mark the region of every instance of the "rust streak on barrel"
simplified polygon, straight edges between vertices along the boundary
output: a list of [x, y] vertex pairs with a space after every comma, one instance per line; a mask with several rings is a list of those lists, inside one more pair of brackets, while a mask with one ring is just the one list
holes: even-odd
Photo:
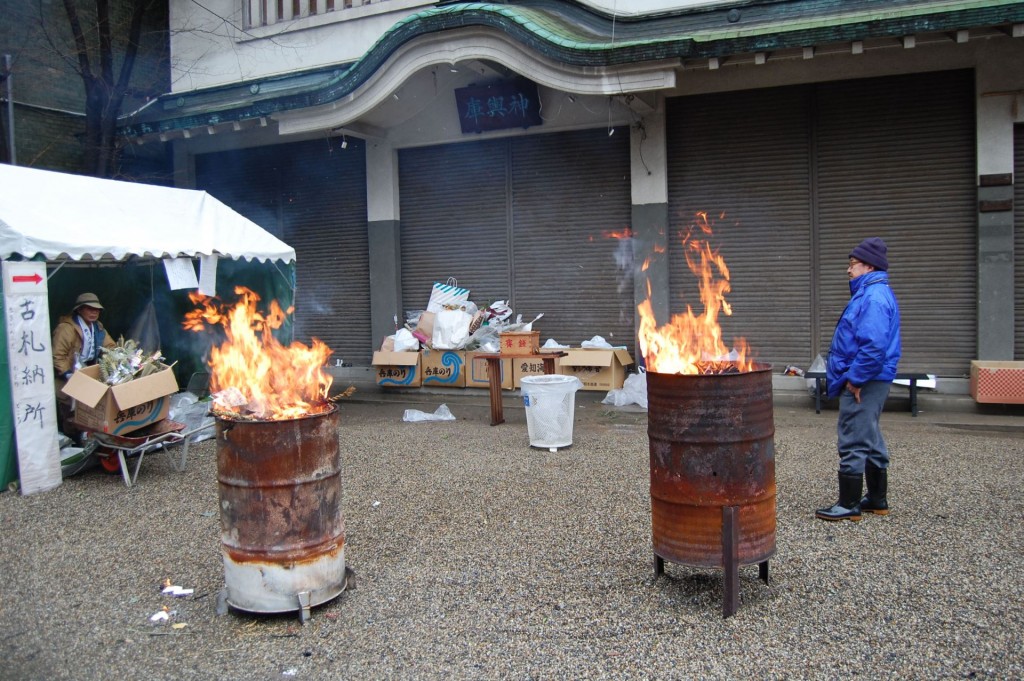
[[311, 592], [313, 606], [331, 599], [344, 589], [344, 555], [345, 533], [342, 500], [341, 463], [337, 430], [339, 417], [336, 405], [328, 405], [324, 412], [295, 419], [272, 421], [248, 421], [217, 418], [218, 478], [223, 554], [229, 603], [237, 608], [258, 612], [295, 611], [299, 592]]
[[739, 564], [759, 563], [774, 555], [776, 529], [774, 433], [771, 373], [769, 365], [755, 365], [754, 371], [695, 375], [647, 373], [653, 546], [655, 555], [676, 563], [701, 567], [723, 567], [722, 534], [722, 508], [733, 506], [738, 508]]

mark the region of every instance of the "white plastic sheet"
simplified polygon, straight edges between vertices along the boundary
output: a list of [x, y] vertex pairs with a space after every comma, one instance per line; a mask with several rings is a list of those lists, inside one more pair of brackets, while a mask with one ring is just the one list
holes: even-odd
[[432, 413], [427, 413], [419, 410], [409, 409], [405, 410], [402, 421], [406, 422], [444, 421], [457, 420], [446, 404], [442, 404]]
[[644, 409], [648, 409], [648, 404], [646, 380], [646, 372], [641, 368], [638, 373], [627, 376], [621, 389], [612, 389], [602, 401], [602, 404], [608, 404], [616, 406], [623, 406], [637, 404]]

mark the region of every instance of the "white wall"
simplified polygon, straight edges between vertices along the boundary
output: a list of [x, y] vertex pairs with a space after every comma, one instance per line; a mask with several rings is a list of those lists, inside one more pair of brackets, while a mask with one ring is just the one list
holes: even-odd
[[[354, 61], [361, 57], [386, 31], [402, 18], [434, 6], [429, 0], [389, 0], [261, 27], [249, 28], [245, 26], [242, 0], [205, 0], [200, 4], [190, 0], [169, 0], [172, 62], [172, 92], [185, 92]], [[583, 0], [595, 9], [625, 16], [700, 6], [727, 4], [727, 0]]]
[[433, 5], [423, 0], [393, 0], [250, 29], [244, 26], [243, 2], [239, 0], [204, 0], [203, 4], [189, 0], [170, 0], [171, 51], [172, 57], [172, 92], [184, 92], [353, 61], [362, 56], [391, 26], [404, 17]]

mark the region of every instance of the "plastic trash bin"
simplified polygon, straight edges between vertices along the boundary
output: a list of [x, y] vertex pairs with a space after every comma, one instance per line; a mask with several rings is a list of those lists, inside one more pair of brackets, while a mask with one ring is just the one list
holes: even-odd
[[527, 376], [520, 379], [526, 414], [530, 446], [555, 451], [559, 448], [571, 446], [573, 433], [575, 393], [582, 385], [581, 381], [574, 376], [554, 375]]

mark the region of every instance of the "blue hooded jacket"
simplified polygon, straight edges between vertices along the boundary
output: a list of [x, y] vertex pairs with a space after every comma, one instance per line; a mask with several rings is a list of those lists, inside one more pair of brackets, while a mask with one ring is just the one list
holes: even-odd
[[869, 381], [893, 381], [901, 355], [900, 316], [897, 300], [889, 285], [887, 271], [873, 271], [850, 281], [851, 298], [837, 324], [827, 358], [827, 387], [829, 397], [838, 397], [847, 381], [859, 387]]

